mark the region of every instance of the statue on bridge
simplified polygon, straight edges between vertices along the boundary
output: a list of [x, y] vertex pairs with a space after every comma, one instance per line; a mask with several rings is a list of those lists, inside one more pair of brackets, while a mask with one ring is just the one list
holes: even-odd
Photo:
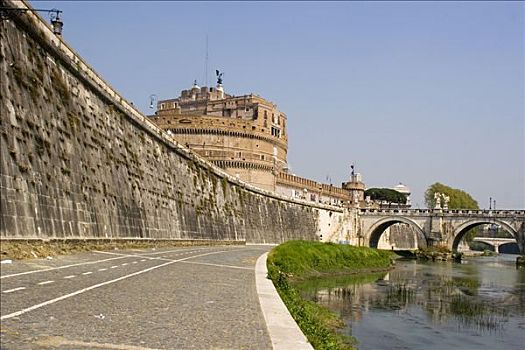
[[444, 202], [443, 207], [443, 209], [448, 210], [448, 204], [450, 200], [450, 197], [444, 194], [442, 194], [443, 202]]
[[441, 193], [437, 192], [435, 192], [434, 195], [435, 202], [434, 209], [441, 209]]

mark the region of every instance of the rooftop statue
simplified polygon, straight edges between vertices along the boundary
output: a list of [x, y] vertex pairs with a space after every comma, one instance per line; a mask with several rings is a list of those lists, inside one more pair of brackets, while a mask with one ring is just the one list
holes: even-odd
[[223, 72], [221, 72], [218, 70], [216, 70], [217, 82], [218, 85], [222, 85], [222, 84], [223, 79], [222, 81]]

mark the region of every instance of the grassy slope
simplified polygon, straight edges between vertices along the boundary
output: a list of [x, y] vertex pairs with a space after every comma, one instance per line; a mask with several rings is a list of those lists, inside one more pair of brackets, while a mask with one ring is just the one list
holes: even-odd
[[327, 274], [348, 274], [388, 268], [391, 264], [391, 253], [368, 248], [307, 241], [289, 241], [274, 248], [269, 254], [267, 264], [269, 277], [273, 282], [281, 297], [301, 329], [315, 349], [353, 349], [354, 339], [340, 335], [335, 330], [344, 324], [334, 313], [312, 302], [304, 300], [300, 297], [298, 290], [294, 287], [293, 282], [297, 282], [307, 278]]

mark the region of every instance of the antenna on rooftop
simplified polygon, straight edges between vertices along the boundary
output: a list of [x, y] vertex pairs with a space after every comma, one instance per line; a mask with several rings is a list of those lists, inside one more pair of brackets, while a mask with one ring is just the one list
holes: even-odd
[[209, 87], [208, 74], [208, 60], [209, 56], [208, 51], [208, 34], [206, 34], [206, 42], [205, 61], [205, 76], [203, 81], [203, 85]]

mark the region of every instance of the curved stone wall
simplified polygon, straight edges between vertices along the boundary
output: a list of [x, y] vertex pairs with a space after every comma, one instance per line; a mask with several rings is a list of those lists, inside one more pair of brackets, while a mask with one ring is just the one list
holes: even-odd
[[[64, 42], [52, 34], [49, 28], [36, 14], [29, 12], [1, 23], [0, 65], [1, 119], [0, 142], [0, 238], [139, 238], [172, 239], [213, 239], [276, 243], [291, 239], [316, 239], [342, 219], [341, 209], [287, 199], [242, 183], [172, 141], [170, 137], [152, 124], [106, 83]], [[25, 2], [16, 2], [17, 6], [27, 6]]]
[[269, 129], [256, 126], [256, 121], [199, 115], [179, 115], [161, 114], [151, 119], [162, 129], [168, 131], [173, 138], [230, 174], [266, 190], [275, 190], [276, 173], [280, 172], [286, 165], [287, 147], [286, 138], [280, 139], [267, 134]]

